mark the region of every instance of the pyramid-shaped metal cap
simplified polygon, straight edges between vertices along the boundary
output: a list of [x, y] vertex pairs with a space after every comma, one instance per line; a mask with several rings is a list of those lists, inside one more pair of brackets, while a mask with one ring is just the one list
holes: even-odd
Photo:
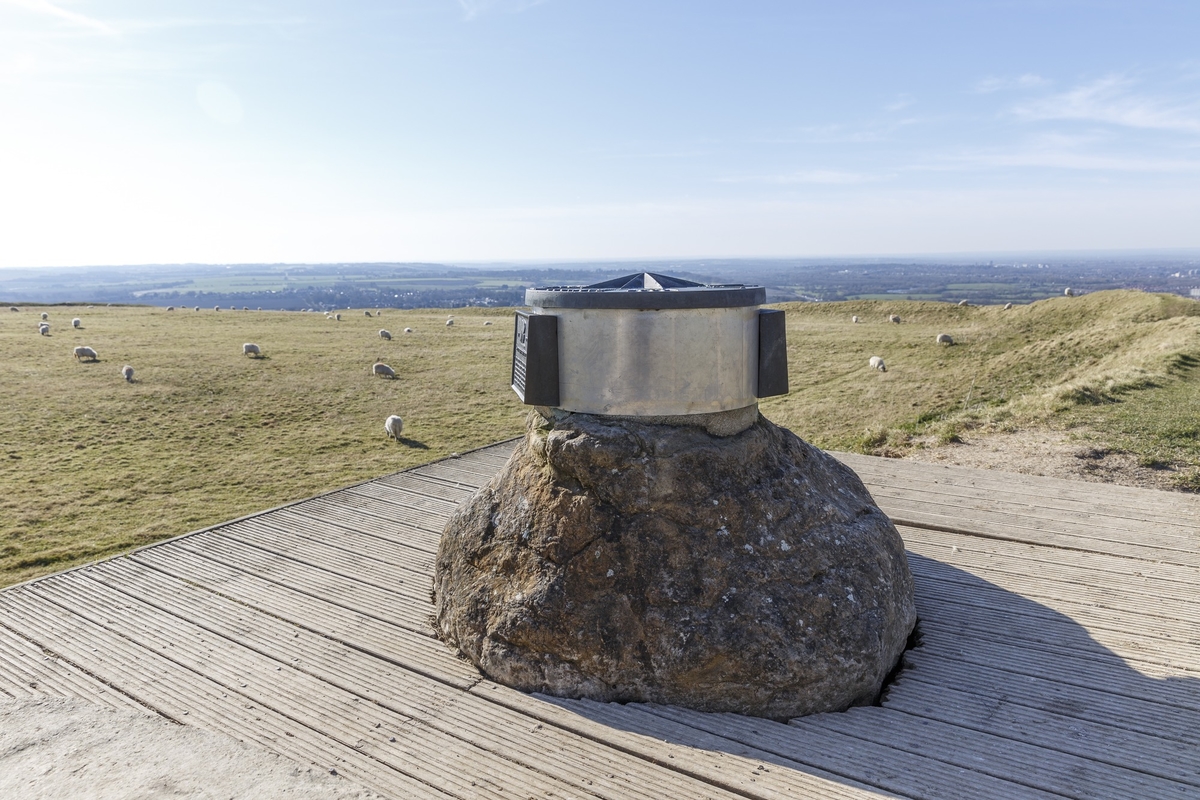
[[744, 307], [765, 303], [765, 289], [760, 286], [749, 286], [742, 284], [705, 284], [659, 273], [641, 272], [585, 286], [560, 286], [531, 288], [526, 291], [526, 305], [544, 308], [672, 309]]

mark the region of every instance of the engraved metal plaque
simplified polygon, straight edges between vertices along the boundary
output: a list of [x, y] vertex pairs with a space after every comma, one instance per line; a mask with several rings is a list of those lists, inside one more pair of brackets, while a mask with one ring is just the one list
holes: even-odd
[[519, 311], [515, 313], [515, 322], [512, 364], [512, 387], [525, 405], [557, 406], [559, 402], [558, 329], [558, 317], [551, 315], [533, 315]]

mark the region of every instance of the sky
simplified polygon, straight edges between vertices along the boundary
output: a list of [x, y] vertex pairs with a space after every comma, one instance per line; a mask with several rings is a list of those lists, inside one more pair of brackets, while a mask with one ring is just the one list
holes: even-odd
[[923, 253], [1200, 247], [1200, 2], [1079, 1], [811, 2], [804, 0], [235, 0], [0, 0], [0, 267], [162, 263], [571, 260], [636, 258], [805, 257]]

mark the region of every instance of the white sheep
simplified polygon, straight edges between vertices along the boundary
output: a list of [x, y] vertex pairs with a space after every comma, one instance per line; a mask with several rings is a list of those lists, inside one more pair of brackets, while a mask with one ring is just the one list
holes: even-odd
[[215, 306], [214, 307], [214, 311], [219, 312], [221, 309], [222, 308], [218, 305], [217, 305]]
[[453, 318], [451, 318], [446, 321], [446, 326], [448, 327], [453, 326], [454, 322]]
[[81, 327], [81, 318], [72, 318], [72, 326], [77, 329]]
[[1009, 310], [1013, 308], [1013, 303], [1009, 302], [1005, 304], [1004, 309], [1005, 310]]
[[19, 312], [20, 308], [13, 306], [9, 307], [10, 312]]
[[127, 382], [132, 383], [133, 379], [134, 370], [132, 366], [128, 365], [124, 365], [121, 369], [121, 373], [124, 378]]
[[257, 311], [261, 311], [263, 310], [262, 307], [257, 307]]
[[870, 368], [883, 372], [887, 372], [886, 366], [882, 358], [878, 356], [870, 356], [869, 363]]
[[392, 336], [390, 332], [382, 328], [379, 332], [379, 338], [386, 340], [391, 340]]
[[369, 318], [373, 316], [369, 310], [365, 310], [367, 311], [364, 311], [365, 316]]
[[48, 320], [48, 313], [46, 312], [42, 312], [40, 316], [42, 320]]
[[959, 301], [958, 305], [961, 307], [966, 307], [970, 305], [968, 300], [964, 299], [960, 301]]
[[166, 309], [166, 311], [171, 312], [175, 311], [175, 307], [173, 306], [168, 306]]
[[74, 356], [78, 361], [86, 358], [92, 361], [98, 361], [98, 356], [96, 352], [93, 348], [86, 346], [76, 346], [74, 349]]
[[88, 304], [87, 309], [90, 309], [88, 310], [94, 309], [94, 305], [89, 305]]
[[493, 323], [491, 320], [483, 322], [484, 326], [491, 326]]
[[901, 318], [897, 315], [889, 315], [889, 322], [898, 324], [901, 322]]
[[953, 338], [948, 334], [942, 333], [937, 335], [936, 339], [936, 343], [941, 344], [950, 345], [954, 344]]
[[1073, 297], [1074, 293], [1072, 289], [1068, 287], [1069, 288], [1065, 288], [1064, 292], [1064, 296], [1069, 297]]
[[199, 312], [200, 311], [200, 307], [198, 306], [197, 305], [194, 309], [195, 312]]
[[384, 429], [389, 438], [394, 438], [398, 441], [403, 430], [403, 421], [401, 417], [397, 415], [391, 415], [385, 420]]
[[408, 334], [413, 332], [413, 330], [411, 327], [407, 327], [405, 328], [404, 329], [404, 333]]
[[395, 378], [396, 376], [395, 371], [387, 364], [380, 362], [376, 362], [372, 367], [372, 373], [382, 377]]
[[258, 344], [252, 343], [243, 343], [243, 354], [249, 356], [257, 357], [261, 356], [261, 350]]
[[44, 336], [49, 336], [50, 327], [49, 323], [45, 322], [39, 323], [39, 333]]
[[855, 315], [853, 316], [852, 317], [852, 323], [856, 324], [860, 322], [860, 320], [859, 316]]
[[245, 311], [249, 311], [249, 308], [245, 306], [243, 306], [242, 310]]
[[341, 315], [339, 312], [338, 314], [334, 314], [334, 320], [336, 321], [340, 321], [341, 319]]

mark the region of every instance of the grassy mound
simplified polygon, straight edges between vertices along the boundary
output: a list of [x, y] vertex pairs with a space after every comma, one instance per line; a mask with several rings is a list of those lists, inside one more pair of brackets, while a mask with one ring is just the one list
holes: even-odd
[[[343, 311], [340, 323], [315, 313], [175, 310], [144, 307], [23, 306], [19, 312], [0, 311], [0, 345], [6, 365], [0, 408], [0, 586], [516, 435], [526, 412], [509, 388], [511, 310], [457, 309], [451, 328], [443, 311], [389, 311], [367, 319], [361, 309]], [[763, 402], [764, 414], [820, 446], [894, 455], [952, 440], [972, 430], [1048, 424], [1077, 427], [1154, 462], [1200, 465], [1200, 303], [1176, 297], [1122, 291], [1046, 300], [1008, 310], [924, 302], [882, 301], [787, 305], [792, 394]], [[390, 413], [405, 417], [405, 441], [388, 440], [381, 425]], [[93, 346], [100, 362], [77, 363], [71, 353], [75, 345]], [[369, 375], [376, 359], [396, 369], [396, 381]], [[242, 356], [243, 342], [261, 344], [264, 358]], [[36, 331], [41, 310], [50, 314], [51, 336]], [[884, 357], [888, 372], [868, 368], [871, 355]], [[133, 384], [120, 378], [123, 363], [136, 368]], [[938, 333], [951, 334], [954, 346], [935, 344]], [[380, 327], [392, 331], [393, 341], [379, 339]], [[1184, 480], [1200, 485], [1195, 469]]]
[[[1179, 402], [1163, 405], [1164, 392], [1179, 400], [1200, 395], [1193, 373], [1200, 360], [1200, 303], [1171, 295], [1112, 290], [1074, 298], [1054, 298], [1006, 310], [1000, 306], [970, 307], [926, 302], [884, 301], [789, 305], [789, 350], [792, 391], [789, 396], [764, 402], [764, 413], [821, 446], [898, 456], [906, 449], [954, 441], [966, 431], [981, 428], [997, 430], [1040, 424], [1090, 427], [1115, 434], [1124, 426], [1123, 446], [1136, 452], [1160, 431], [1171, 427], [1177, 447], [1172, 460], [1200, 465], [1200, 418], [1190, 424], [1177, 410]], [[885, 374], [868, 368], [869, 356], [881, 355], [889, 368]], [[935, 344], [938, 333], [950, 334], [953, 346]], [[887, 322], [890, 314], [900, 315], [901, 324]]]

